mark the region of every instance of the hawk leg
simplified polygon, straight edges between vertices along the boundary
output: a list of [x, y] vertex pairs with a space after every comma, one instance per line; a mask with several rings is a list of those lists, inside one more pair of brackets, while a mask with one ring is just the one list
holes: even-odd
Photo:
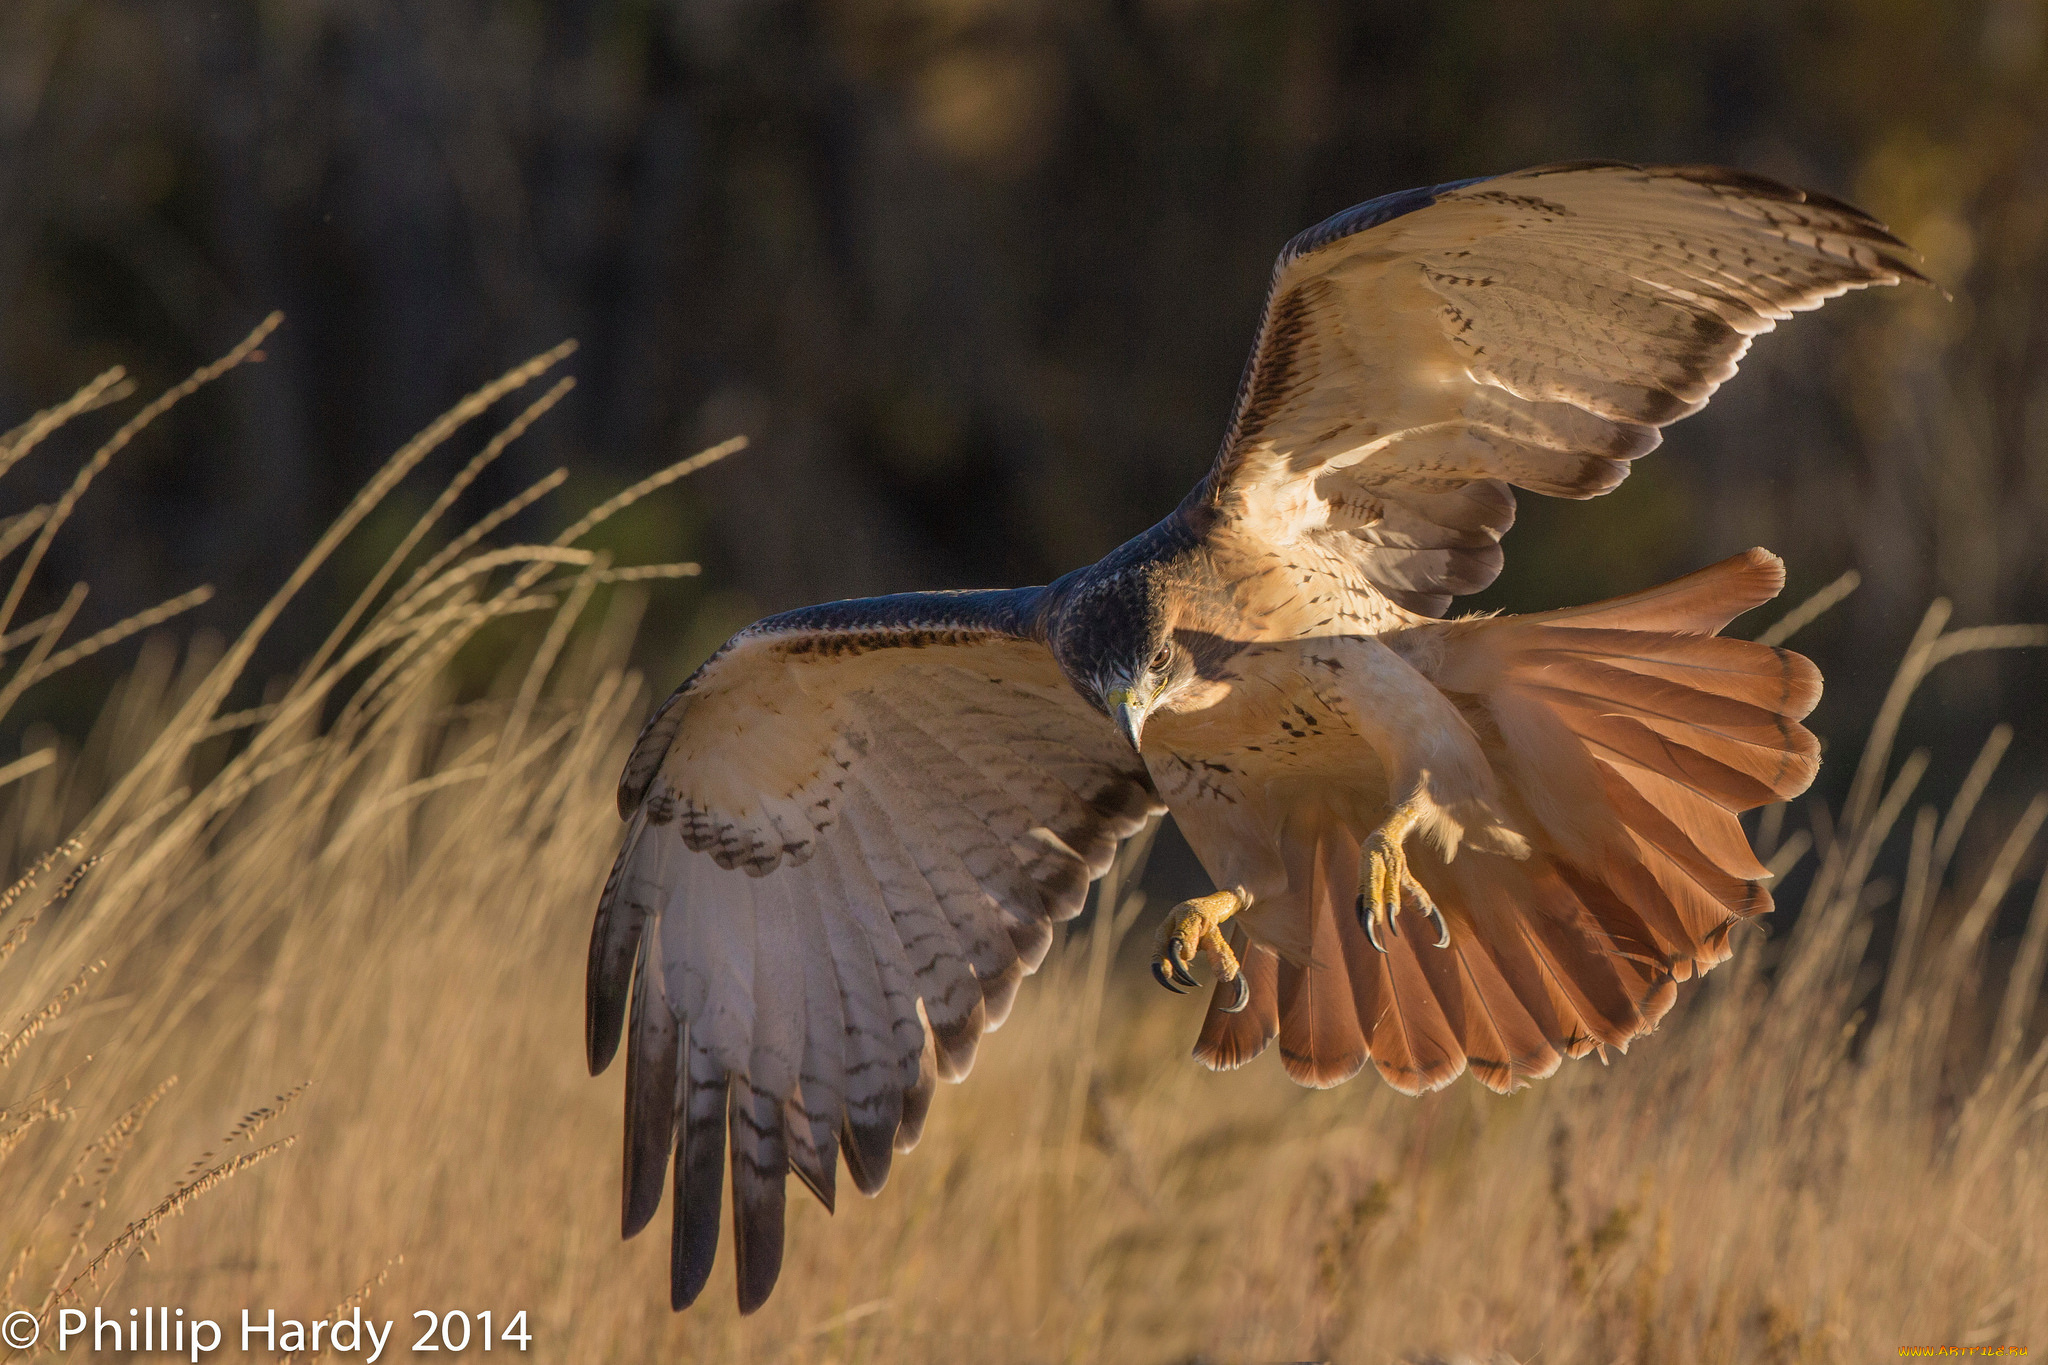
[[1422, 797], [1418, 794], [1394, 809], [1385, 822], [1367, 838], [1361, 851], [1361, 882], [1356, 905], [1359, 920], [1375, 950], [1386, 952], [1382, 929], [1398, 938], [1399, 931], [1394, 919], [1403, 907], [1404, 896], [1412, 899], [1418, 911], [1436, 928], [1436, 947], [1448, 947], [1451, 934], [1440, 910], [1409, 871], [1403, 847], [1405, 839], [1420, 820]]
[[1162, 986], [1179, 994], [1200, 984], [1187, 970], [1198, 950], [1207, 954], [1220, 979], [1235, 985], [1235, 998], [1222, 1009], [1232, 1014], [1244, 1009], [1250, 998], [1249, 984], [1242, 973], [1238, 959], [1220, 933], [1220, 923], [1250, 907], [1253, 897], [1241, 887], [1183, 901], [1164, 919], [1151, 971]]

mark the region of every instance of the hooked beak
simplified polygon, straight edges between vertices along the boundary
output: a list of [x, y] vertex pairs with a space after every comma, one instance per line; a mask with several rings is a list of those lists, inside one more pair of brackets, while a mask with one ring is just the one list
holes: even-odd
[[1130, 688], [1118, 688], [1109, 692], [1104, 699], [1110, 715], [1120, 732], [1135, 751], [1139, 750], [1141, 735], [1148, 709], [1140, 704]]

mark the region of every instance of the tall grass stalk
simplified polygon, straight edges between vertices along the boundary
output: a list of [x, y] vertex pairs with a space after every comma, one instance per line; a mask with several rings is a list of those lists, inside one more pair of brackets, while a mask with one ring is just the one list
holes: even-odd
[[[1793, 932], [1743, 931], [1735, 960], [1690, 989], [1665, 1027], [1607, 1066], [1583, 1062], [1509, 1099], [1465, 1081], [1417, 1102], [1364, 1079], [1330, 1093], [1295, 1089], [1270, 1058], [1232, 1076], [1202, 1072], [1187, 1057], [1200, 1010], [1147, 988], [1122, 945], [1144, 916], [1141, 842], [1127, 850], [1087, 929], [1061, 946], [878, 1200], [844, 1199], [835, 1218], [793, 1195], [788, 1262], [778, 1295], [751, 1320], [733, 1311], [729, 1256], [697, 1310], [668, 1314], [664, 1233], [617, 1241], [619, 1075], [584, 1075], [579, 1017], [588, 915], [618, 835], [611, 784], [649, 695], [624, 664], [638, 605], [624, 589], [589, 630], [600, 586], [693, 571], [687, 564], [621, 570], [578, 543], [605, 516], [731, 445], [671, 467], [542, 544], [488, 545], [487, 536], [562, 481], [554, 474], [434, 550], [433, 536], [475, 474], [566, 392], [565, 380], [529, 403], [436, 498], [307, 664], [257, 706], [228, 711], [258, 642], [342, 539], [441, 441], [552, 371], [556, 350], [486, 386], [400, 452], [232, 645], [179, 647], [154, 634], [85, 743], [0, 768], [0, 852], [34, 884], [0, 903], [0, 1040], [34, 1029], [0, 1073], [0, 1307], [172, 1304], [225, 1321], [247, 1308], [310, 1320], [359, 1304], [412, 1340], [415, 1310], [526, 1313], [536, 1360], [772, 1362], [1418, 1360], [1829, 1362], [1891, 1358], [1902, 1345], [2048, 1344], [2048, 1088], [2038, 999], [2048, 944], [2048, 891], [2039, 892], [2009, 968], [1986, 951], [1996, 912], [2034, 861], [2048, 805], [1988, 801], [2011, 732], [1996, 730], [1946, 810], [1916, 802], [1928, 756], [1892, 754], [1902, 715], [1927, 674], [1961, 652], [2042, 643], [2038, 628], [1950, 629], [1938, 603], [1915, 637], [1839, 812], [1805, 806], [1767, 818], [1764, 840], [1778, 869], [1814, 859]], [[452, 663], [482, 628], [524, 618], [530, 647], [485, 698], [458, 695]], [[61, 658], [62, 611], [29, 627], [13, 677]], [[72, 420], [116, 393], [118, 375], [58, 412]], [[58, 429], [47, 416], [15, 430], [0, 456]], [[219, 1135], [251, 1094], [289, 1097]], [[1888, 955], [1871, 946], [1897, 907]]]

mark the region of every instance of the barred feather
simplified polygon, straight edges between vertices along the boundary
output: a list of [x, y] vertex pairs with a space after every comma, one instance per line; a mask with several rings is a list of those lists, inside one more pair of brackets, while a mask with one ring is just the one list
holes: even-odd
[[700, 1294], [715, 1258], [720, 1176], [730, 1170], [740, 1305], [748, 1313], [765, 1301], [781, 1269], [786, 1177], [794, 1174], [830, 1209], [842, 1156], [856, 1187], [872, 1195], [921, 1133], [937, 1082], [966, 1076], [983, 1031], [1002, 1022], [1021, 978], [1043, 961], [1054, 921], [1075, 914], [1118, 843], [1160, 809], [1136, 754], [1072, 691], [1043, 645], [1004, 633], [985, 596], [900, 599], [874, 610], [847, 603], [746, 633], [663, 707], [629, 769], [626, 785], [642, 793], [592, 931], [588, 1030], [593, 1068], [609, 1062], [630, 1002], [624, 1227], [630, 1236], [653, 1217], [671, 1148], [677, 1153], [672, 1299], [680, 1307]]
[[1923, 279], [1914, 253], [1867, 214], [1826, 197], [1721, 168], [1578, 162], [1386, 197], [1304, 232], [1281, 253], [1220, 458], [1192, 500], [1244, 535], [1272, 544], [1315, 534], [1404, 608], [1440, 616], [1453, 596], [1486, 587], [1501, 570], [1500, 538], [1514, 519], [1513, 487], [1578, 499], [1610, 491], [1661, 438], [1660, 428], [1698, 410], [1734, 370], [1755, 336], [1845, 290]]

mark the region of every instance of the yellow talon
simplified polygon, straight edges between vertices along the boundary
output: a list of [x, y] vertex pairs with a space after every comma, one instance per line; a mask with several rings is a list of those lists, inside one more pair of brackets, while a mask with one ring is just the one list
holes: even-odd
[[1220, 980], [1238, 983], [1235, 1008], [1242, 1009], [1248, 995], [1237, 958], [1224, 939], [1218, 926], [1226, 919], [1248, 908], [1252, 902], [1250, 894], [1239, 887], [1184, 901], [1175, 907], [1162, 924], [1152, 967], [1153, 975], [1166, 989], [1181, 993], [1200, 984], [1188, 970], [1198, 951], [1207, 954]]
[[1403, 906], [1404, 896], [1412, 899], [1417, 910], [1436, 929], [1436, 948], [1449, 946], [1450, 933], [1442, 913], [1408, 868], [1403, 845], [1419, 818], [1419, 801], [1411, 799], [1395, 809], [1384, 823], [1368, 837], [1362, 849], [1360, 887], [1355, 910], [1374, 949], [1386, 953], [1382, 929], [1395, 938], [1400, 934], [1395, 918]]

